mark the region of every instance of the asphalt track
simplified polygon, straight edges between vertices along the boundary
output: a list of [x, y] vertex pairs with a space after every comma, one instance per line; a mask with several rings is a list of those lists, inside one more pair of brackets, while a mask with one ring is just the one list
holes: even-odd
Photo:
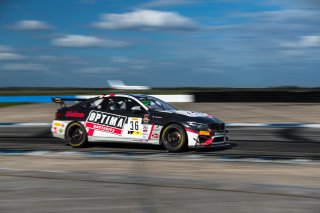
[[52, 138], [47, 127], [1, 127], [0, 135], [0, 212], [33, 212], [75, 212], [79, 213], [94, 212], [250, 212], [283, 212], [288, 213], [317, 212], [320, 207], [319, 169], [320, 151], [319, 129], [307, 128], [236, 127], [229, 128], [229, 145], [206, 149], [192, 149], [183, 153], [170, 153], [158, 146], [143, 144], [113, 143], [94, 143], [88, 148], [76, 149], [64, 144], [63, 140]]
[[[237, 158], [253, 157], [286, 159], [295, 158], [305, 158], [315, 160], [320, 160], [320, 132], [318, 128], [294, 128], [250, 127], [229, 127], [229, 136], [230, 140], [227, 145], [219, 146], [212, 148], [199, 148], [191, 149], [187, 152], [176, 154], [178, 156], [184, 155], [209, 156], [221, 156]], [[159, 146], [144, 144], [112, 143], [92, 143], [89, 148], [76, 149], [64, 144], [63, 140], [52, 138], [50, 133], [47, 127], [4, 127], [0, 129], [0, 151], [21, 150], [52, 151], [63, 151], [84, 152], [104, 154], [119, 154], [135, 156], [153, 154], [167, 153], [168, 152]]]

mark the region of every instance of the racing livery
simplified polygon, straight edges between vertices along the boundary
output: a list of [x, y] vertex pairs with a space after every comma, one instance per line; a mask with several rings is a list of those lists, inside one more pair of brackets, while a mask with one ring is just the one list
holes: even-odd
[[[189, 147], [204, 147], [225, 144], [228, 139], [226, 135], [225, 124], [213, 115], [197, 112], [178, 110], [167, 103], [155, 97], [144, 95], [138, 95], [110, 94], [87, 99], [71, 99], [53, 98], [53, 102], [61, 104], [61, 108], [57, 111], [55, 120], [53, 121], [51, 130], [54, 137], [65, 139], [72, 147], [85, 147], [91, 142], [134, 142], [163, 145], [168, 151], [175, 152], [182, 151]], [[67, 107], [63, 101], [80, 101], [74, 105]]]

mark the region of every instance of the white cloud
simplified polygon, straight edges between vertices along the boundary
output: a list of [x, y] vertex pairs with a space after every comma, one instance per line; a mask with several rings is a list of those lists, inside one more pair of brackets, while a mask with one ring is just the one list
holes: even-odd
[[61, 47], [80, 48], [101, 47], [114, 48], [118, 48], [127, 46], [128, 44], [125, 42], [114, 40], [112, 40], [104, 39], [92, 36], [76, 35], [65, 35], [65, 36], [58, 38], [54, 39], [52, 42], [53, 45]]
[[13, 48], [9, 47], [11, 46], [4, 45], [0, 45], [0, 61], [10, 61], [19, 60], [25, 58], [25, 57], [19, 54], [15, 53], [14, 52]]
[[320, 36], [318, 35], [313, 35], [311, 36], [301, 36], [298, 41], [294, 42], [282, 42], [282, 44], [280, 44], [284, 47], [291, 48], [305, 48], [320, 47]]
[[319, 47], [320, 45], [320, 36], [305, 36], [301, 37], [299, 42], [297, 43], [302, 47]]
[[23, 20], [16, 22], [12, 27], [12, 29], [19, 30], [43, 30], [50, 29], [51, 27], [49, 24], [43, 21], [35, 20]]
[[49, 69], [45, 66], [41, 64], [29, 63], [9, 63], [11, 64], [6, 64], [2, 67], [6, 70], [15, 71], [41, 71]]
[[102, 29], [122, 29], [143, 30], [193, 30], [197, 27], [195, 23], [189, 19], [178, 14], [173, 12], [167, 12], [151, 10], [137, 10], [132, 12], [120, 14], [103, 14], [100, 21], [94, 24], [95, 27]]
[[20, 55], [15, 53], [5, 52], [0, 52], [0, 61], [15, 60], [19, 60], [23, 58], [24, 57]]
[[5, 45], [0, 45], [0, 52], [9, 52], [13, 51], [13, 48], [9, 47], [11, 46]]

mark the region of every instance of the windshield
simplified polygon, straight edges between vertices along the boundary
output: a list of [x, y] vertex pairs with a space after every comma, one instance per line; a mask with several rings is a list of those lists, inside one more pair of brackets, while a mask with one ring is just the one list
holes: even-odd
[[168, 110], [177, 110], [174, 107], [163, 101], [159, 99], [152, 97], [139, 97], [138, 99], [147, 107], [151, 110], [157, 111]]

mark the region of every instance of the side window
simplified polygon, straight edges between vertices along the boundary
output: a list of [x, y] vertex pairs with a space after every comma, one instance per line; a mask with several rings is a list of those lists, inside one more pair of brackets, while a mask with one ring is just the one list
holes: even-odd
[[116, 110], [125, 111], [129, 111], [142, 109], [140, 105], [135, 101], [129, 98], [121, 97], [110, 97], [107, 102], [108, 110], [112, 111]]
[[102, 108], [102, 104], [104, 100], [103, 98], [97, 98], [99, 99], [90, 100], [80, 104], [80, 107], [87, 109], [100, 109]]
[[141, 101], [143, 102], [142, 103], [149, 108], [153, 110], [163, 110], [162, 104], [158, 101], [154, 99], [145, 99]]

